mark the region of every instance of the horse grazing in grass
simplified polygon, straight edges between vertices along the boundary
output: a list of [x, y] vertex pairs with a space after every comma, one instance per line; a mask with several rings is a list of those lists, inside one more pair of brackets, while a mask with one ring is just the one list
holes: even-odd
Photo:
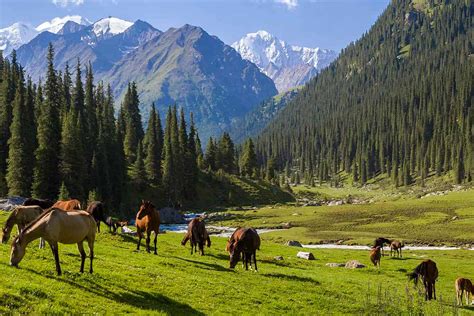
[[41, 215], [43, 211], [42, 207], [36, 206], [19, 206], [13, 209], [8, 218], [2, 231], [2, 237], [1, 241], [4, 245], [9, 239], [14, 225], [17, 225], [19, 233], [31, 222]]
[[191, 220], [188, 226], [188, 230], [181, 243], [184, 247], [188, 240], [190, 240], [191, 248], [191, 254], [193, 254], [193, 249], [196, 253], [198, 245], [202, 256], [204, 253], [204, 245], [207, 241], [207, 246], [210, 247], [211, 245], [211, 241], [206, 229], [204, 223], [201, 218], [195, 218]]
[[378, 237], [374, 242], [374, 244], [372, 248], [380, 247], [381, 249], [382, 257], [384, 254], [384, 250], [383, 248], [385, 244], [389, 245], [391, 244], [391, 240], [388, 239], [383, 237]]
[[150, 253], [150, 238], [151, 232], [155, 232], [154, 241], [154, 254], [157, 255], [157, 236], [159, 232], [160, 222], [160, 216], [154, 205], [149, 201], [142, 201], [140, 208], [136, 216], [136, 220], [135, 222], [137, 230], [138, 238], [137, 250], [139, 250], [141, 241], [143, 237], [143, 233], [146, 233], [146, 248], [148, 253]]
[[45, 199], [41, 199], [29, 198], [24, 201], [23, 206], [38, 206], [42, 208], [43, 209], [47, 209], [51, 208], [54, 204], [54, 202], [50, 200]]
[[99, 201], [94, 201], [89, 204], [86, 211], [93, 216], [97, 224], [97, 230], [100, 234], [100, 223], [101, 221], [105, 223], [107, 226], [107, 223], [105, 215], [105, 208], [103, 203]]
[[462, 305], [462, 297], [464, 293], [465, 295], [466, 304], [469, 305], [470, 303], [470, 296], [474, 294], [474, 287], [472, 283], [469, 279], [463, 278], [457, 278], [455, 282], [455, 286], [457, 302], [458, 305]]
[[247, 271], [248, 269], [248, 265], [252, 266], [252, 257], [254, 260], [255, 271], [258, 271], [257, 265], [256, 254], [256, 250], [260, 250], [260, 238], [256, 230], [252, 228], [237, 228], [235, 232], [232, 235], [227, 244], [226, 248], [230, 255], [230, 266], [229, 268], [233, 269], [236, 265], [242, 254], [243, 265], [244, 263]]
[[438, 277], [438, 270], [435, 262], [429, 259], [425, 260], [414, 269], [413, 272], [408, 274], [410, 280], [414, 280], [416, 286], [420, 277], [421, 277], [425, 290], [425, 300], [436, 299], [436, 293], [435, 284]]
[[81, 255], [81, 265], [80, 272], [83, 273], [86, 256], [83, 246], [83, 242], [87, 240], [90, 251], [90, 273], [94, 272], [92, 265], [94, 254], [93, 250], [96, 231], [96, 225], [95, 221], [91, 215], [84, 211], [64, 212], [62, 209], [52, 208], [43, 213], [31, 223], [27, 225], [21, 233], [13, 240], [10, 259], [10, 265], [17, 267], [25, 254], [26, 248], [29, 243], [34, 240], [41, 237], [45, 239], [51, 247], [55, 259], [57, 275], [61, 275], [61, 270], [58, 251], [58, 243], [69, 244], [77, 243], [78, 248]]
[[392, 252], [394, 252], [394, 257], [395, 255], [400, 258], [402, 257], [402, 249], [404, 246], [405, 245], [401, 242], [397, 240], [395, 240], [390, 243], [390, 256], [392, 256]]
[[56, 208], [58, 208], [66, 211], [77, 210], [82, 210], [81, 204], [79, 200], [75, 199], [71, 199], [73, 200], [62, 201], [58, 201], [51, 207]]
[[373, 263], [375, 267], [380, 268], [381, 256], [381, 247], [379, 246], [376, 247], [371, 249], [370, 255], [370, 259], [372, 263]]

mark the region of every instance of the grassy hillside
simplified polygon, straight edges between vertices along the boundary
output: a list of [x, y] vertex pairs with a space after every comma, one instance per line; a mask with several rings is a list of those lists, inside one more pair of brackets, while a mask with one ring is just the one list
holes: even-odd
[[[342, 240], [348, 244], [371, 244], [376, 237], [383, 236], [401, 239], [408, 243], [441, 244], [472, 244], [474, 240], [474, 189], [466, 189], [440, 196], [434, 195], [417, 198], [415, 192], [411, 195], [403, 195], [399, 192], [388, 192], [366, 191], [352, 188], [340, 189], [324, 188], [320, 190], [316, 188], [311, 190], [314, 196], [332, 199], [345, 199], [349, 194], [354, 198], [358, 198], [376, 201], [368, 204], [350, 204], [335, 206], [315, 206], [307, 207], [292, 205], [280, 205], [264, 207], [257, 210], [241, 211], [233, 210], [229, 211], [233, 216], [218, 224], [230, 226], [248, 225], [256, 227], [278, 227], [285, 223], [291, 223], [292, 228], [283, 231], [273, 232], [265, 235], [266, 239], [281, 242], [292, 239], [307, 243], [334, 242]], [[300, 192], [301, 188], [295, 188], [295, 192]]]
[[[204, 257], [189, 254], [189, 249], [179, 245], [182, 235], [170, 233], [159, 236], [158, 256], [135, 250], [135, 239], [103, 232], [98, 235], [96, 247], [95, 273], [78, 274], [80, 260], [75, 245], [60, 245], [60, 255], [64, 276], [56, 277], [54, 270], [54, 262], [50, 249], [37, 250], [37, 241], [30, 245], [19, 269], [8, 266], [9, 245], [0, 245], [0, 314], [39, 313], [156, 314], [190, 315], [199, 314], [302, 314], [401, 314], [444, 314], [458, 311], [463, 315], [473, 314], [473, 306], [457, 310], [451, 305], [454, 300], [453, 282], [458, 275], [474, 276], [474, 251], [446, 251], [406, 252], [404, 260], [383, 258], [380, 272], [371, 267], [355, 271], [342, 268], [329, 268], [324, 265], [329, 262], [344, 262], [354, 258], [369, 264], [367, 251], [315, 250], [316, 261], [307, 261], [295, 258], [298, 248], [287, 247], [264, 241], [258, 254], [260, 272], [243, 271], [240, 266], [234, 271], [228, 270], [228, 257], [224, 250], [225, 238], [212, 237], [213, 244]], [[406, 272], [411, 270], [425, 257], [436, 261], [440, 271], [437, 293], [441, 301], [424, 303], [405, 276]], [[7, 214], [0, 212], [0, 224], [5, 221]], [[274, 261], [276, 255], [284, 256], [284, 261]]]

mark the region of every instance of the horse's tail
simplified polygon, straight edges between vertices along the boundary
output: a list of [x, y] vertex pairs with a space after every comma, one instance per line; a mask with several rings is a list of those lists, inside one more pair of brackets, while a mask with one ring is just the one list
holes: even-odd
[[206, 236], [207, 246], [208, 248], [211, 247], [211, 240], [209, 235], [206, 231]]

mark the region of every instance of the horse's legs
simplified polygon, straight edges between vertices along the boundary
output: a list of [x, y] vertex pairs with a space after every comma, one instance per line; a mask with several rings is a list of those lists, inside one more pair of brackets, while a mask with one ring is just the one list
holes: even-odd
[[141, 240], [143, 236], [140, 228], [138, 226], [137, 229], [138, 241], [137, 248], [137, 252], [140, 248]]
[[83, 273], [84, 271], [84, 265], [86, 257], [86, 254], [83, 247], [83, 243], [82, 241], [78, 243], [77, 242], [78, 249], [80, 253], [81, 257], [81, 264], [80, 273]]
[[43, 249], [45, 246], [45, 242], [43, 238], [40, 238], [39, 249]]
[[436, 296], [436, 289], [435, 282], [432, 283], [432, 288], [435, 301], [437, 299]]
[[92, 239], [87, 239], [90, 252], [90, 268], [89, 272], [92, 273], [93, 273], [93, 268], [94, 250], [94, 239], [90, 238]]
[[248, 269], [248, 265], [250, 260], [248, 259], [250, 259], [248, 255], [247, 254], [246, 252], [245, 255], [245, 267], [247, 271]]
[[158, 232], [155, 232], [154, 243], [154, 254], [157, 255], [157, 240]]
[[150, 239], [151, 231], [147, 231], [146, 234], [147, 234], [146, 241], [146, 248], [148, 253], [150, 253], [150, 248], [149, 243], [150, 245]]
[[54, 256], [55, 260], [57, 274], [60, 275], [62, 274], [61, 271], [59, 257], [58, 250], [58, 246], [57, 242], [50, 242], [50, 246]]
[[99, 234], [100, 232], [100, 221], [98, 221], [97, 224], [97, 230]]
[[202, 257], [204, 254], [204, 241], [202, 240], [201, 239], [199, 243], [199, 247]]
[[254, 250], [253, 254], [255, 269], [256, 273], [258, 271], [257, 264], [256, 254], [256, 250]]

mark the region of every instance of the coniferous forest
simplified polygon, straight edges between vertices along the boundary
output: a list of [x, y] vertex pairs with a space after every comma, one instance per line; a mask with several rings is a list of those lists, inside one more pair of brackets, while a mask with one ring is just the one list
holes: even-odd
[[438, 0], [420, 1], [396, 0], [391, 3], [368, 33], [342, 51], [338, 59], [319, 75], [315, 77], [264, 131], [259, 137], [256, 145], [260, 162], [264, 164], [268, 162], [275, 163], [280, 170], [286, 169], [289, 174], [295, 173], [309, 181], [322, 181], [337, 185], [343, 174], [348, 175], [355, 184], [363, 184], [379, 176], [390, 178], [395, 186], [424, 183], [428, 176], [445, 176], [457, 183], [472, 181], [474, 164], [474, 110], [472, 106], [473, 92], [474, 33], [473, 22], [474, 6], [472, 0], [462, 1]]
[[101, 200], [117, 210], [130, 210], [142, 198], [150, 198], [166, 205], [177, 206], [199, 199], [196, 188], [200, 175], [206, 175], [212, 179], [215, 172], [238, 175], [241, 168], [248, 177], [258, 174], [255, 151], [246, 155], [241, 165], [229, 133], [225, 133], [218, 139], [209, 139], [205, 153], [191, 114], [187, 120], [186, 114], [175, 106], [170, 106], [163, 125], [154, 103], [150, 105], [151, 109], [149, 119], [144, 130], [139, 109], [139, 97], [135, 83], [129, 84], [116, 119], [114, 112], [114, 100], [110, 86], [105, 86], [101, 81], [95, 84], [93, 70], [90, 65], [82, 66], [79, 60], [72, 70], [67, 66], [63, 72], [57, 71], [54, 65], [54, 48], [50, 45], [48, 56], [48, 70], [43, 81], [36, 84], [32, 82], [17, 61], [14, 51], [10, 58], [0, 58], [0, 128], [0, 196], [30, 196], [52, 200], [74, 198], [84, 201]]

